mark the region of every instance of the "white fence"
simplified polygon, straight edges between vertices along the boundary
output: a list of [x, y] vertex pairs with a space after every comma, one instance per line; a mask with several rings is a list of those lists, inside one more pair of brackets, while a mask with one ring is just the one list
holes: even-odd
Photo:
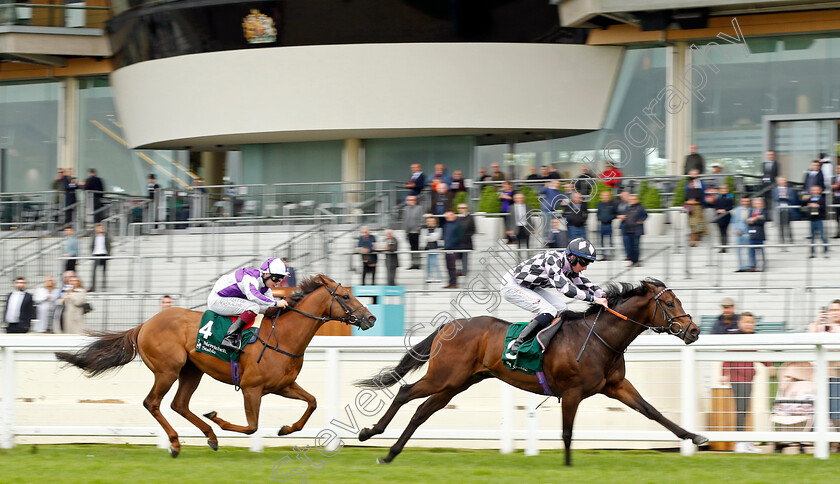
[[[813, 442], [815, 457], [828, 458], [830, 442], [840, 442], [840, 432], [829, 430], [829, 365], [840, 360], [840, 334], [787, 334], [702, 336], [700, 341], [688, 347], [675, 338], [659, 335], [639, 336], [626, 355], [629, 378], [647, 400], [675, 422], [714, 441]], [[4, 448], [41, 438], [53, 442], [115, 442], [156, 440], [161, 447], [169, 447], [164, 433], [142, 406], [142, 400], [151, 387], [152, 375], [139, 361], [131, 362], [119, 373], [88, 380], [75, 368], [61, 369], [52, 352], [77, 348], [90, 339], [69, 335], [0, 335], [2, 358], [0, 445]], [[306, 352], [306, 365], [297, 381], [319, 399], [320, 407], [304, 430], [292, 436], [276, 438], [276, 428], [296, 420], [306, 406], [300, 402], [265, 396], [263, 402], [259, 432], [248, 436], [217, 430], [223, 444], [246, 445], [259, 452], [266, 445], [309, 443], [325, 428], [334, 431], [346, 442], [356, 444], [357, 429], [375, 424], [394, 396], [385, 390], [363, 395], [351, 382], [375, 374], [381, 367], [393, 365], [406, 351], [402, 337], [316, 337]], [[510, 453], [518, 444], [529, 454], [561, 446], [561, 416], [555, 399], [535, 409], [545, 398], [524, 392], [492, 379], [461, 394], [420, 428], [409, 445], [489, 447]], [[780, 430], [770, 420], [772, 396], [767, 370], [759, 362], [752, 400], [752, 431], [722, 431], [708, 428], [715, 406], [712, 395], [722, 361], [785, 362], [812, 362], [814, 379], [814, 423], [811, 432]], [[675, 446], [678, 439], [661, 427], [606, 396], [595, 396], [583, 402], [577, 416], [574, 436], [575, 446], [582, 447], [589, 441], [612, 447], [637, 447], [660, 441]], [[196, 414], [215, 409], [228, 420], [245, 421], [241, 401], [230, 386], [206, 378], [191, 401]], [[373, 445], [392, 445], [420, 402], [406, 405], [385, 433], [372, 440]], [[164, 403], [166, 416], [187, 443], [203, 443], [203, 435], [168, 408], [174, 388]], [[690, 442], [680, 442], [682, 455], [692, 455], [696, 449]]]

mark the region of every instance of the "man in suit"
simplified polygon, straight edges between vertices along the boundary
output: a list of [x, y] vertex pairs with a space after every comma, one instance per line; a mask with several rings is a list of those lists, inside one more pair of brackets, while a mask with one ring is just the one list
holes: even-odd
[[412, 164], [411, 167], [412, 174], [410, 180], [404, 185], [409, 191], [409, 196], [413, 196], [418, 197], [425, 187], [425, 176], [422, 171], [422, 166], [419, 164]]
[[456, 261], [459, 255], [454, 252], [448, 252], [460, 249], [464, 233], [463, 225], [453, 211], [449, 210], [444, 213], [443, 233], [444, 247], [447, 252], [445, 254], [446, 264], [449, 277], [449, 284], [443, 288], [447, 289], [457, 289], [457, 278]]
[[818, 186], [824, 190], [825, 182], [821, 167], [821, 163], [818, 159], [811, 162], [809, 170], [805, 175], [803, 182], [802, 197], [803, 200], [810, 198], [811, 188], [813, 186]]
[[[771, 191], [769, 188], [779, 175], [778, 163], [775, 159], [775, 151], [769, 149], [766, 153], [766, 159], [763, 164], [762, 190], [766, 190], [764, 193], [764, 207], [768, 210], [772, 205], [772, 196]], [[771, 220], [768, 217], [767, 220]]]
[[688, 175], [692, 170], [697, 170], [699, 174], [705, 173], [704, 159], [701, 155], [697, 153], [697, 145], [690, 145], [690, 154], [686, 156], [684, 171], [684, 174]]
[[[746, 220], [748, 229], [749, 241], [749, 245], [763, 245], [765, 238], [766, 240], [764, 226], [767, 221], [763, 198], [754, 198], [752, 201], [752, 207]], [[762, 248], [751, 247], [748, 252], [749, 256], [749, 267], [748, 272], [761, 272], [766, 270], [766, 258]], [[757, 253], [761, 254], [762, 263], [759, 270], [757, 263]]]
[[[799, 198], [796, 190], [789, 185], [786, 177], [777, 177], [776, 182], [777, 186], [772, 191], [772, 197], [775, 204], [778, 209], [778, 221], [779, 243], [793, 243], [791, 227], [791, 221], [794, 214], [793, 210], [797, 210], [799, 203]], [[787, 251], [787, 247], [782, 250]]]
[[399, 265], [399, 259], [398, 252], [399, 248], [397, 239], [393, 235], [393, 233], [391, 229], [385, 231], [384, 250], [386, 257], [387, 285], [396, 286], [396, 272]]
[[583, 196], [577, 192], [573, 192], [568, 203], [564, 208], [564, 216], [567, 220], [568, 234], [570, 241], [579, 238], [586, 238], [586, 226], [588, 215], [588, 206], [587, 202], [583, 200]]
[[[822, 187], [818, 185], [814, 185], [810, 187], [810, 193], [805, 201], [804, 209], [810, 221], [810, 239], [812, 244], [816, 244], [818, 236], [824, 244], [824, 256], [828, 258], [828, 247], [826, 234], [824, 228], [823, 221], [826, 217], [826, 203], [825, 196], [822, 192]], [[816, 251], [815, 245], [811, 245], [810, 254], [810, 258], [814, 258]]]
[[507, 235], [514, 237], [518, 244], [518, 248], [529, 248], [529, 243], [531, 231], [529, 230], [528, 215], [528, 207], [525, 203], [525, 199], [523, 194], [518, 193], [514, 195], [514, 203], [510, 206], [510, 210], [506, 218], [507, 226]]
[[[469, 208], [466, 203], [462, 203], [457, 206], [461, 225], [464, 231], [460, 246], [461, 249], [466, 250], [473, 250], [473, 245], [472, 238], [476, 231], [474, 218], [469, 212]], [[468, 263], [469, 253], [465, 252], [458, 253], [461, 264], [461, 271], [457, 274], [460, 276], [466, 276], [468, 273]]]
[[30, 323], [34, 316], [34, 307], [32, 295], [25, 291], [26, 285], [26, 280], [22, 277], [17, 277], [14, 282], [15, 289], [7, 296], [7, 301], [4, 315], [4, 319], [7, 324], [6, 333], [27, 333], [30, 328]]
[[101, 179], [97, 175], [95, 168], [90, 168], [88, 172], [89, 177], [85, 180], [83, 188], [85, 190], [86, 194], [92, 196], [93, 201], [92, 206], [95, 223], [99, 223], [104, 217], [104, 213], [100, 212], [102, 205], [102, 198], [104, 190], [104, 184]]
[[421, 255], [419, 251], [420, 234], [423, 226], [424, 220], [423, 216], [424, 212], [422, 208], [417, 203], [417, 196], [413, 195], [407, 195], [403, 211], [403, 227], [410, 245], [412, 265], [407, 269], [412, 270], [420, 270], [420, 265]]

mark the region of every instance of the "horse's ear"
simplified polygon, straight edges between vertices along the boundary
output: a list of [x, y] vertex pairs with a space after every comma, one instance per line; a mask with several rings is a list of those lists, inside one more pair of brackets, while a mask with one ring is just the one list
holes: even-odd
[[329, 288], [329, 279], [324, 276], [324, 275], [319, 273], [317, 276], [318, 278], [325, 287]]

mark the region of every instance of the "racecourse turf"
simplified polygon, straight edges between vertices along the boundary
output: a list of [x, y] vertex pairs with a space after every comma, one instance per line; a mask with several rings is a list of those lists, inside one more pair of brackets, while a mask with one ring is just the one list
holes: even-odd
[[374, 460], [386, 454], [387, 449], [345, 447], [332, 457], [324, 457], [312, 449], [306, 455], [319, 470], [315, 470], [288, 447], [267, 448], [264, 453], [254, 453], [242, 448], [221, 448], [217, 453], [205, 447], [184, 447], [180, 456], [173, 460], [166, 451], [152, 446], [120, 445], [20, 445], [10, 450], [0, 450], [0, 483], [138, 483], [265, 482], [355, 483], [372, 482], [427, 483], [575, 483], [607, 482], [620, 483], [703, 483], [726, 482], [749, 483], [820, 483], [836, 481], [840, 456], [834, 453], [827, 462], [808, 455], [745, 455], [726, 453], [700, 453], [691, 457], [683, 457], [675, 452], [584, 450], [573, 450], [573, 468], [562, 466], [562, 451], [544, 451], [538, 456], [526, 457], [521, 452], [505, 455], [493, 450], [465, 450], [408, 448], [390, 465], [377, 465]]

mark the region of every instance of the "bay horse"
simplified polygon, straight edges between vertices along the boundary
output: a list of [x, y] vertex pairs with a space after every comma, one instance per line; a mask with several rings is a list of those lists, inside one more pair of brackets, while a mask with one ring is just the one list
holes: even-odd
[[[257, 431], [261, 398], [268, 393], [307, 402], [307, 408], [298, 421], [280, 428], [278, 435], [286, 435], [302, 429], [316, 408], [316, 399], [295, 382], [303, 364], [303, 353], [318, 329], [327, 321], [334, 320], [357, 326], [364, 330], [374, 326], [375, 318], [362, 303], [353, 296], [350, 290], [321, 274], [300, 281], [301, 292], [291, 295], [288, 309], [270, 308], [258, 330], [258, 341], [247, 346], [240, 356], [241, 382], [247, 425], [236, 425], [222, 419], [213, 411], [204, 415], [223, 429], [248, 434]], [[234, 384], [230, 364], [211, 355], [196, 351], [196, 339], [202, 313], [180, 308], [168, 308], [129, 331], [89, 333], [98, 338], [76, 353], [56, 352], [57, 359], [83, 369], [89, 378], [130, 363], [138, 353], [145, 364], [154, 374], [154, 384], [143, 404], [164, 429], [169, 437], [171, 455], [176, 458], [180, 452], [179, 436], [160, 412], [161, 400], [177, 379], [180, 384], [170, 407], [204, 432], [213, 451], [218, 449], [218, 440], [211, 426], [190, 411], [189, 402], [204, 373], [224, 383]]]
[[[563, 314], [562, 328], [545, 350], [543, 365], [547, 388], [562, 401], [562, 435], [565, 447], [565, 465], [571, 465], [571, 441], [575, 415], [582, 400], [598, 393], [616, 399], [662, 425], [681, 439], [690, 439], [698, 445], [708, 442], [707, 438], [687, 431], [666, 418], [643, 398], [625, 376], [624, 351], [637, 336], [648, 329], [658, 332], [669, 332], [689, 344], [698, 339], [700, 330], [684, 310], [679, 299], [657, 279], [646, 279], [636, 286], [625, 283], [611, 283], [606, 286], [609, 307], [621, 314], [615, 315], [594, 303], [584, 312], [567, 312]], [[383, 432], [401, 407], [411, 400], [429, 397], [416, 411], [405, 430], [380, 463], [389, 463], [400, 453], [415, 430], [435, 412], [445, 407], [452, 398], [480, 381], [494, 377], [523, 390], [542, 395], [544, 388], [536, 376], [509, 369], [502, 361], [506, 331], [511, 323], [491, 316], [481, 316], [472, 318], [453, 320], [442, 326], [407, 352], [396, 367], [383, 369], [376, 377], [356, 382], [357, 386], [373, 389], [387, 388], [400, 381], [404, 376], [428, 363], [427, 373], [415, 383], [402, 385], [388, 410], [374, 426], [360, 430], [359, 440], [364, 441]], [[594, 325], [593, 338], [585, 343]]]

